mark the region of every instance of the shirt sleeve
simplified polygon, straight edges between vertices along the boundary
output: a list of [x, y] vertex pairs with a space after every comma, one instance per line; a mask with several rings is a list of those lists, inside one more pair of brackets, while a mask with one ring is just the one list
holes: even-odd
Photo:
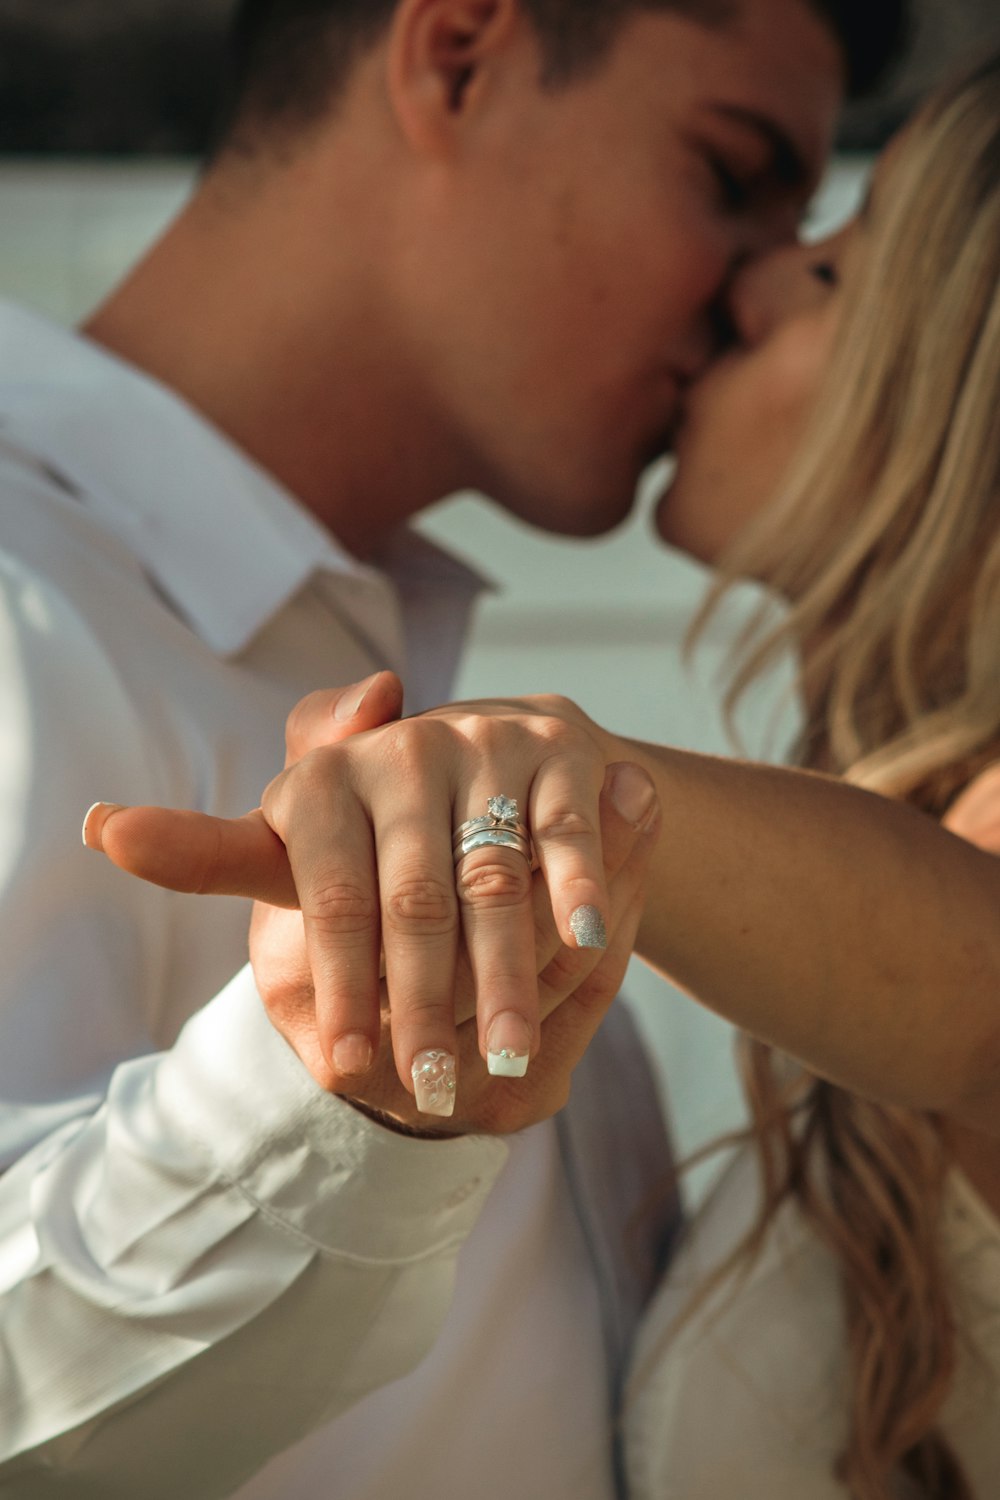
[[247, 971], [189, 1023], [171, 1052], [121, 1066], [95, 1116], [66, 1125], [10, 1169], [2, 1185], [4, 1404], [0, 1490], [18, 1496], [47, 1495], [50, 1482], [94, 1483], [94, 1495], [224, 1496], [269, 1457], [379, 1384], [405, 1373], [428, 1350], [450, 1300], [455, 1258], [506, 1156], [503, 1144], [478, 1137], [428, 1143], [394, 1135], [317, 1089], [266, 1019]]
[[153, 1051], [158, 1001], [173, 945], [171, 895], [129, 880], [79, 845], [80, 815], [106, 778], [122, 798], [165, 800], [156, 777], [156, 748], [85, 619], [57, 592], [0, 558], [0, 1148], [7, 1170], [0, 1180], [0, 1492], [14, 1500], [43, 1500], [48, 1494], [155, 1499], [224, 1496], [282, 1449], [367, 1392], [412, 1368], [432, 1343], [450, 1300], [455, 1257], [507, 1155], [502, 1143], [481, 1138], [427, 1142], [394, 1135], [318, 1089], [266, 1017], [248, 969], [241, 972], [190, 1020], [168, 1051]]

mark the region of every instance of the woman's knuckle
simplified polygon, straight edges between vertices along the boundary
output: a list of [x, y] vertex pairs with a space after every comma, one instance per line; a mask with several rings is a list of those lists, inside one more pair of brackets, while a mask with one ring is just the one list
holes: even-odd
[[532, 695], [527, 700], [535, 714], [542, 716], [561, 716], [563, 710], [569, 701], [565, 696], [557, 693], [546, 692]]
[[536, 735], [542, 742], [550, 755], [557, 752], [564, 753], [575, 747], [577, 740], [575, 732], [565, 721], [556, 716], [547, 714], [538, 717], [533, 727]]
[[325, 807], [330, 803], [332, 789], [336, 789], [339, 780], [335, 766], [336, 750], [332, 747], [323, 747], [309, 751], [278, 778], [283, 803], [288, 807], [290, 815], [296, 809], [313, 816], [317, 805]]
[[457, 918], [457, 900], [454, 887], [430, 875], [417, 873], [407, 875], [393, 882], [384, 896], [384, 919], [387, 926], [395, 930], [404, 932], [445, 933], [455, 926]]
[[455, 1026], [453, 1001], [450, 994], [444, 998], [419, 993], [405, 995], [405, 1017], [407, 1025], [414, 1033], [434, 1033], [441, 1041], [445, 1041]]
[[455, 728], [466, 748], [474, 750], [476, 756], [485, 760], [501, 760], [510, 742], [510, 726], [502, 719], [486, 714], [466, 713], [456, 723]]
[[495, 909], [522, 904], [529, 899], [532, 891], [531, 874], [526, 862], [518, 855], [510, 861], [496, 860], [472, 864], [467, 861], [460, 869], [457, 881], [458, 897], [463, 904], [474, 909]]
[[332, 879], [315, 887], [309, 894], [306, 914], [313, 923], [321, 926], [329, 933], [349, 936], [365, 931], [377, 924], [378, 910], [374, 892], [353, 882], [341, 879]]
[[596, 831], [592, 822], [579, 810], [565, 807], [555, 807], [547, 811], [536, 820], [533, 832], [536, 840], [564, 841], [579, 842], [597, 837]]

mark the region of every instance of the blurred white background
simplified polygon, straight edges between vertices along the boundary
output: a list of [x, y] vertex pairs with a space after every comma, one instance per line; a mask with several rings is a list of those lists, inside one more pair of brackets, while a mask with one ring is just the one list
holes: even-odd
[[[446, 501], [425, 518], [426, 530], [488, 571], [501, 588], [481, 609], [458, 687], [460, 696], [554, 691], [575, 698], [596, 720], [640, 737], [718, 753], [729, 751], [719, 712], [718, 682], [730, 639], [752, 590], [712, 631], [690, 667], [681, 659], [684, 631], [705, 585], [704, 572], [659, 545], [649, 523], [649, 502], [663, 476], [653, 474], [644, 488], [633, 522], [605, 540], [583, 543], [552, 540], [513, 522], [495, 507], [468, 495]], [[19, 161], [0, 162], [0, 294], [26, 303], [62, 322], [73, 323], [94, 305], [183, 202], [194, 176], [190, 162], [143, 160], [132, 164]], [[730, 1030], [635, 962], [627, 982], [627, 993], [650, 1043], [680, 1151], [686, 1154], [744, 1117], [732, 1067]], [[749, 755], [778, 758], [795, 722], [785, 673], [756, 698], [741, 724]], [[812, 234], [846, 216], [856, 199], [867, 165], [854, 157], [836, 162], [809, 222]], [[711, 1177], [711, 1167], [692, 1175], [690, 1190], [696, 1196]]]

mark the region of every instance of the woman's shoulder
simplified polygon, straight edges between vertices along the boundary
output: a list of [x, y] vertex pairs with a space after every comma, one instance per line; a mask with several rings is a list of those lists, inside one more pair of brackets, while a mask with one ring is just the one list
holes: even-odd
[[[626, 1400], [627, 1448], [636, 1496], [694, 1496], [736, 1493], [750, 1500], [781, 1493], [842, 1497], [839, 1488], [823, 1488], [844, 1435], [842, 1392], [846, 1375], [836, 1264], [790, 1204], [778, 1211], [756, 1257], [705, 1291], [706, 1280], [726, 1262], [756, 1220], [761, 1184], [753, 1152], [741, 1150], [691, 1223], [667, 1277], [649, 1311], [636, 1350]], [[716, 1488], [703, 1488], [708, 1474]]]
[[[790, 1201], [777, 1211], [755, 1256], [714, 1284], [711, 1278], [739, 1246], [760, 1212], [761, 1181], [755, 1153], [747, 1148], [736, 1155], [689, 1226], [669, 1272], [649, 1310], [636, 1348], [626, 1402], [627, 1443], [636, 1496], [691, 1496], [726, 1492], [743, 1470], [740, 1495], [755, 1500], [759, 1474], [762, 1496], [795, 1492], [812, 1500], [844, 1493], [828, 1479], [846, 1434], [846, 1394], [849, 1372], [844, 1343], [839, 1271], [835, 1258]], [[957, 1376], [944, 1415], [946, 1428], [976, 1474], [1000, 1460], [1000, 1446], [989, 1437], [1000, 1378], [1000, 1223], [958, 1169], [949, 1174], [942, 1225], [943, 1246], [951, 1272], [961, 1343]], [[703, 1472], [711, 1473], [717, 1490], [699, 1489]]]
[[[758, 1328], [763, 1313], [781, 1314], [784, 1337], [796, 1326], [815, 1354], [817, 1336], [832, 1336], [839, 1344], [842, 1326], [839, 1272], [835, 1256], [802, 1215], [795, 1201], [783, 1202], [765, 1231], [757, 1252], [715, 1283], [713, 1278], [735, 1254], [758, 1219], [762, 1201], [762, 1183], [756, 1152], [747, 1146], [737, 1152], [685, 1230], [666, 1277], [649, 1309], [642, 1341], [697, 1347], [725, 1337], [739, 1337], [747, 1327]], [[952, 1276], [960, 1324], [981, 1328], [985, 1318], [997, 1331], [990, 1350], [1000, 1371], [1000, 1220], [961, 1170], [953, 1167], [947, 1178], [941, 1229], [942, 1247]]]

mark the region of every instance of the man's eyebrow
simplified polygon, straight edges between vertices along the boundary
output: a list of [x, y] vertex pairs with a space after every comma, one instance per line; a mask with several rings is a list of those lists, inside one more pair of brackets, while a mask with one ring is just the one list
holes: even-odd
[[709, 104], [710, 110], [755, 132], [766, 139], [772, 151], [771, 173], [782, 185], [792, 188], [803, 188], [813, 184], [814, 172], [791, 136], [772, 118], [748, 107], [719, 102]]

